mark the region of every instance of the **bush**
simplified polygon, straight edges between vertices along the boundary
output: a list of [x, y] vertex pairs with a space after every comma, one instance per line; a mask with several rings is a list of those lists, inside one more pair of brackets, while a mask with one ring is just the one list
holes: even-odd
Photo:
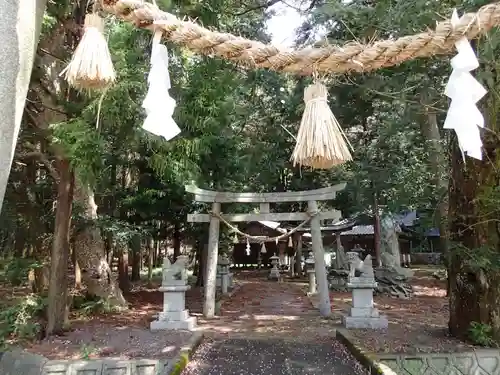
[[43, 328], [42, 322], [44, 317], [47, 305], [47, 299], [35, 294], [31, 294], [21, 299], [18, 303], [0, 308], [0, 344], [4, 343], [6, 338], [30, 339], [35, 337], [41, 333]]
[[97, 297], [93, 297], [82, 295], [74, 295], [73, 298], [72, 307], [76, 310], [81, 314], [85, 315], [89, 315], [115, 312], [116, 310], [114, 306], [107, 301], [101, 298]]
[[487, 324], [475, 322], [471, 322], [469, 329], [469, 337], [471, 341], [475, 344], [488, 347], [495, 346], [495, 342], [492, 338], [492, 327]]
[[3, 282], [7, 282], [14, 286], [19, 286], [26, 282], [28, 278], [29, 271], [34, 268], [43, 266], [33, 259], [25, 258], [11, 258], [5, 260], [1, 265], [0, 276]]

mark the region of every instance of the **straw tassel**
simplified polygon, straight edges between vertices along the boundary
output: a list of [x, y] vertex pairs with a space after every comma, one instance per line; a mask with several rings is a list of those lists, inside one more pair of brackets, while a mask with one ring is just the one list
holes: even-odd
[[311, 167], [315, 169], [329, 169], [352, 159], [349, 148], [347, 139], [335, 117], [328, 106], [327, 97], [328, 92], [326, 87], [322, 84], [317, 82], [305, 88], [304, 94], [305, 108], [298, 134], [296, 145], [291, 158], [295, 167], [296, 164]]
[[115, 81], [116, 77], [107, 42], [103, 34], [104, 28], [104, 20], [96, 13], [86, 14], [84, 25], [85, 30], [80, 42], [77, 47], [68, 66], [62, 72], [69, 85], [79, 90], [101, 90], [107, 88]]

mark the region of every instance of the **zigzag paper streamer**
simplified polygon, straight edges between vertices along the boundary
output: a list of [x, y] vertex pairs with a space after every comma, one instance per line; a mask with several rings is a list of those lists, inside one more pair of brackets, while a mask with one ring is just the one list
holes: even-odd
[[169, 72], [169, 60], [167, 47], [160, 43], [162, 34], [162, 31], [156, 31], [154, 35], [151, 58], [151, 68], [148, 77], [148, 84], [149, 86], [147, 94], [143, 102], [142, 106], [146, 111], [147, 116], [143, 125], [144, 129], [156, 135], [164, 137], [167, 141], [170, 140], [180, 133], [180, 129], [173, 119], [173, 115], [176, 104], [175, 100], [169, 95], [169, 89], [171, 88]]
[[[479, 127], [484, 127], [484, 117], [477, 107], [476, 103], [487, 93], [486, 89], [474, 78], [470, 72], [478, 67], [479, 63], [475, 54], [468, 40], [464, 37], [455, 43], [458, 53], [456, 56], [451, 59], [452, 72], [445, 90], [445, 95], [452, 99], [444, 125], [445, 129], [454, 129], [456, 133], [461, 151], [463, 156], [467, 155], [480, 160], [482, 159], [482, 144]], [[455, 8], [451, 19], [452, 25], [458, 24], [459, 18]]]

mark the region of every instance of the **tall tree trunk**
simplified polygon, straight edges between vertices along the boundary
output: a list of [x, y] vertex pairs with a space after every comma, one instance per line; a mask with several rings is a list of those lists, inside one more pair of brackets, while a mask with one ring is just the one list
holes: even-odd
[[76, 257], [81, 269], [83, 282], [87, 286], [87, 290], [89, 294], [101, 297], [116, 307], [121, 308], [127, 308], [127, 304], [106, 259], [104, 244], [100, 230], [95, 223], [97, 216], [97, 205], [95, 204], [94, 195], [90, 188], [80, 186], [76, 191], [75, 197], [84, 209], [84, 215], [87, 220], [85, 227], [79, 231], [75, 237], [75, 245]]
[[[378, 195], [376, 191], [374, 191], [373, 196], [373, 204], [374, 226], [374, 246], [376, 263], [379, 268], [382, 264], [381, 259], [381, 228], [380, 213], [378, 201]], [[374, 185], [372, 182], [372, 188]]]
[[500, 141], [492, 134], [486, 132], [483, 138], [485, 154], [482, 162], [466, 157], [465, 166], [457, 146], [452, 155], [452, 176], [450, 180], [449, 203], [449, 222], [450, 240], [458, 246], [450, 251], [450, 260], [448, 274], [450, 281], [450, 313], [449, 328], [451, 333], [458, 337], [466, 337], [473, 321], [492, 327], [492, 338], [500, 344], [500, 282], [500, 268], [497, 261], [500, 256], [500, 232], [498, 203], [500, 199], [498, 188], [500, 184]]
[[77, 259], [75, 250], [73, 245], [71, 253], [72, 262], [74, 267], [74, 276], [75, 280], [74, 281], [76, 290], [77, 289], [81, 289], [82, 285], [82, 283], [81, 270]]
[[175, 222], [174, 226], [173, 239], [173, 262], [175, 262], [180, 254], [181, 250], [181, 237], [180, 226], [178, 222]]
[[159, 266], [160, 252], [160, 243], [161, 241], [159, 239], [155, 241], [154, 259], [153, 262], [154, 267], [158, 267]]
[[32, 292], [39, 294], [48, 289], [49, 285], [50, 275], [50, 265], [46, 264], [49, 252], [44, 249], [44, 243], [42, 239], [36, 237], [34, 247], [33, 256], [37, 261], [38, 265], [34, 269], [30, 271], [30, 280]]
[[0, 125], [0, 212], [2, 207], [11, 167], [31, 76], [32, 69], [47, 0], [26, 0], [10, 1], [1, 0], [0, 5], [0, 35], [2, 35], [2, 46], [0, 56], [0, 115], [2, 119]]
[[205, 274], [207, 255], [207, 250], [206, 246], [203, 241], [197, 241], [196, 254], [198, 267], [197, 268], [197, 273], [196, 286], [199, 287], [203, 287], [205, 283]]
[[67, 300], [68, 296], [67, 285], [67, 275], [69, 252], [69, 240], [73, 194], [74, 178], [70, 169], [69, 159], [57, 160], [57, 167], [59, 174], [57, 201], [55, 219], [55, 227], [51, 258], [50, 278], [48, 302], [48, 322], [46, 331], [47, 335], [56, 334], [62, 332], [67, 321]]
[[119, 286], [122, 291], [127, 292], [130, 290], [129, 266], [129, 258], [128, 253], [129, 255], [128, 249], [122, 249], [119, 255], [118, 266], [118, 270]]
[[16, 226], [15, 233], [14, 251], [14, 255], [18, 258], [20, 258], [24, 257], [25, 250], [27, 237], [27, 233], [26, 228], [25, 228], [23, 223], [19, 220]]
[[131, 281], [140, 281], [141, 261], [141, 240], [140, 235], [136, 234], [132, 236], [131, 242], [132, 264], [132, 268]]
[[[440, 248], [447, 266], [448, 260], [448, 228], [447, 224], [448, 210], [448, 179], [444, 169], [447, 163], [445, 150], [441, 142], [441, 138], [436, 113], [429, 108], [429, 106], [425, 106], [426, 119], [422, 123], [422, 131], [428, 143], [429, 157], [429, 163], [433, 176], [434, 184], [436, 189], [438, 201], [434, 217], [434, 224], [439, 230], [440, 236], [439, 238]], [[450, 282], [448, 277], [447, 282], [447, 292], [449, 295]], [[428, 100], [425, 93], [423, 99], [425, 105]]]
[[151, 285], [152, 281], [153, 272], [154, 264], [155, 242], [153, 238], [154, 237], [151, 237], [148, 242], [148, 283]]

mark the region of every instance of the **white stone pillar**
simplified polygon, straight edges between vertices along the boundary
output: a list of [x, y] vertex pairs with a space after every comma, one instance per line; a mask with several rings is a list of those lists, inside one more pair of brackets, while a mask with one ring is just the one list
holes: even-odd
[[1, 118], [0, 125], [0, 212], [1, 210], [15, 150], [31, 75], [32, 68], [47, 0], [0, 0], [0, 114]]

